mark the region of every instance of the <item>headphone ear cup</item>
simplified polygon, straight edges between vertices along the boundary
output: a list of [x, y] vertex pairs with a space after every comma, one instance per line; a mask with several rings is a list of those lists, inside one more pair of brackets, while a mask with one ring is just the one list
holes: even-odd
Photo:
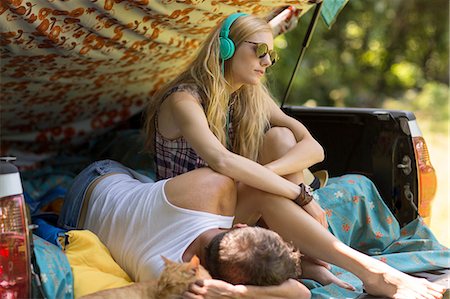
[[235, 50], [235, 46], [232, 40], [227, 37], [220, 37], [220, 56], [222, 60], [227, 60], [231, 58], [234, 54]]

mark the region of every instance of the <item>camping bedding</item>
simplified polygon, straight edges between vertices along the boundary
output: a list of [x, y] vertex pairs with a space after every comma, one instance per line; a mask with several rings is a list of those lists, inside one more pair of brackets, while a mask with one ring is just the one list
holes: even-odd
[[[327, 213], [330, 231], [340, 240], [350, 246], [368, 254], [402, 271], [413, 272], [431, 270], [449, 267], [450, 251], [439, 243], [421, 219], [416, 219], [401, 229], [397, 221], [383, 201], [373, 183], [363, 175], [345, 175], [337, 178], [330, 178], [326, 186], [314, 191], [314, 196]], [[350, 283], [358, 289], [354, 292], [342, 289], [334, 285], [324, 286], [309, 280], [303, 282], [310, 288], [314, 298], [357, 298], [363, 291], [361, 281], [352, 274], [333, 265], [332, 271], [340, 278]], [[45, 186], [54, 186], [53, 182], [46, 182]], [[33, 194], [33, 190], [29, 190], [25, 187], [26, 192]], [[54, 180], [55, 176], [48, 176], [49, 180]], [[33, 186], [25, 184], [24, 186]]]
[[127, 274], [114, 260], [106, 247], [95, 234], [88, 230], [73, 230], [66, 233], [66, 244], [64, 247], [64, 253], [66, 254], [72, 270], [74, 279], [73, 289], [75, 298], [78, 298], [82, 296], [102, 290], [127, 286], [133, 283]]
[[[399, 223], [384, 202], [374, 184], [366, 176], [352, 174], [329, 179], [326, 187], [314, 191], [314, 197], [326, 212], [330, 231], [340, 240], [351, 247], [370, 255], [400, 270], [408, 273], [446, 268], [449, 268], [450, 251], [439, 243], [430, 230], [420, 218], [414, 220], [407, 225], [400, 229]], [[356, 292], [347, 291], [334, 285], [323, 286], [309, 281], [305, 283], [312, 289], [313, 298], [355, 298], [362, 293], [362, 283], [356, 276], [338, 267], [333, 266], [332, 272], [340, 278], [356, 287]]]
[[[36, 259], [40, 272], [40, 281], [42, 285], [42, 290], [48, 299], [52, 299], [56, 298], [61, 299], [70, 299], [74, 297], [73, 286], [73, 276], [70, 265], [66, 256], [57, 245], [49, 242], [35, 235], [33, 236], [34, 250]], [[36, 298], [40, 298], [37, 291], [35, 294]], [[33, 284], [34, 286], [36, 282], [34, 279]]]

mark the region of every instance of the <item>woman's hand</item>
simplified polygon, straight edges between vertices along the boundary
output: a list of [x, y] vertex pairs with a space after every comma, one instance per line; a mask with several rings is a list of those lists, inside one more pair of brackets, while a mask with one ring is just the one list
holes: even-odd
[[313, 199], [311, 202], [303, 206], [303, 209], [315, 219], [324, 227], [328, 230], [328, 225], [325, 212], [315, 200]]

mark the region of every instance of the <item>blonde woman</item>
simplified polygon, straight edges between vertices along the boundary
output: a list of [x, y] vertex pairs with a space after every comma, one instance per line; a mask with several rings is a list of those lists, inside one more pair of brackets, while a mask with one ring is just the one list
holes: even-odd
[[[186, 172], [207, 166], [217, 173], [233, 179], [237, 185], [237, 203], [234, 222], [252, 224], [262, 216], [270, 228], [278, 232], [285, 240], [290, 241], [308, 256], [335, 264], [352, 272], [362, 280], [368, 292], [395, 298], [441, 298], [442, 287], [408, 276], [341, 243], [328, 231], [325, 213], [309, 193], [308, 187], [303, 184], [303, 170], [323, 160], [324, 156], [323, 149], [301, 123], [283, 113], [273, 100], [261, 81], [267, 69], [278, 59], [273, 49], [273, 36], [270, 28], [264, 20], [246, 14], [233, 14], [224, 20], [208, 37], [198, 55], [191, 65], [153, 98], [148, 108], [145, 127], [148, 148], [154, 152], [158, 179], [170, 178]], [[219, 298], [223, 292], [233, 292], [234, 286], [211, 280], [192, 287], [187, 298]]]
[[[273, 100], [260, 79], [277, 58], [273, 48], [273, 39], [271, 29], [265, 21], [255, 17], [235, 14], [210, 34], [199, 54], [190, 67], [153, 98], [149, 107], [145, 126], [149, 149], [154, 152], [158, 179], [169, 178], [194, 169], [206, 166], [239, 182], [238, 197], [245, 196], [259, 197], [268, 194], [275, 194], [293, 200], [299, 196], [303, 179], [303, 169], [322, 161], [324, 157], [323, 149], [301, 123], [283, 113]], [[323, 225], [327, 227], [325, 213], [316, 202], [313, 200], [302, 207]], [[236, 45], [234, 55], [224, 56], [223, 46], [227, 39]], [[237, 214], [239, 221], [250, 221]], [[241, 206], [242, 210], [254, 208]]]

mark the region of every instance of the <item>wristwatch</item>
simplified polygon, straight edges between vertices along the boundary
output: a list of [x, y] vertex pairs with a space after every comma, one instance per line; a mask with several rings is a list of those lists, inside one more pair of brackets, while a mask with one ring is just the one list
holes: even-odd
[[302, 207], [308, 204], [309, 203], [314, 199], [312, 194], [312, 190], [310, 186], [303, 184], [305, 183], [300, 183], [302, 184], [299, 184], [300, 189], [300, 193], [296, 199], [294, 201], [295, 203], [301, 207]]

